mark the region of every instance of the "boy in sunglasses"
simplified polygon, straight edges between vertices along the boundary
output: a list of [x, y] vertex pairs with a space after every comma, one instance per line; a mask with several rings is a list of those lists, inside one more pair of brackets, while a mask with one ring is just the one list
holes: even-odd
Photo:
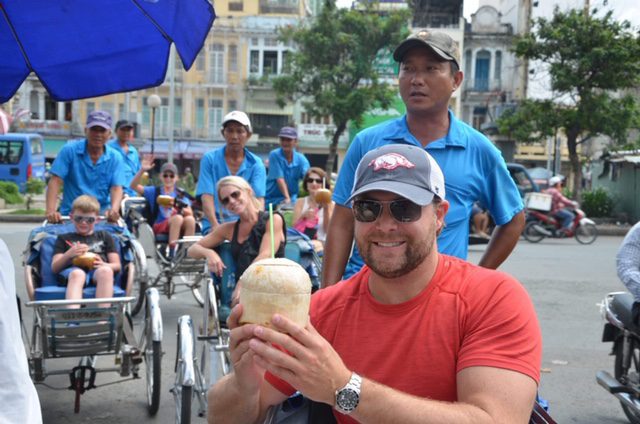
[[[96, 199], [88, 195], [81, 195], [75, 199], [72, 204], [70, 216], [75, 228], [75, 232], [62, 234], [58, 236], [55, 242], [51, 268], [53, 273], [57, 274], [59, 285], [66, 286], [66, 299], [83, 299], [83, 288], [87, 285], [92, 284], [96, 286], [96, 298], [105, 298], [113, 296], [114, 275], [121, 270], [121, 262], [113, 238], [107, 231], [94, 231], [100, 209], [100, 204]], [[92, 267], [87, 269], [81, 268], [72, 264], [73, 258], [89, 252], [96, 254]], [[80, 305], [71, 305], [70, 308], [78, 308]]]
[[273, 328], [252, 324], [241, 325], [243, 305], [235, 306], [228, 320], [234, 371], [217, 382], [209, 392], [209, 424], [258, 422], [270, 406], [279, 404], [296, 391], [327, 409], [339, 423], [371, 422], [386, 423], [528, 423], [535, 400], [541, 360], [541, 335], [533, 305], [524, 288], [510, 276], [438, 252], [437, 235], [443, 228], [448, 207], [442, 171], [428, 153], [416, 146], [393, 144], [370, 151], [359, 163], [350, 197], [355, 223], [355, 238], [366, 265], [351, 278], [316, 292], [311, 299], [309, 322], [303, 328], [282, 315], [274, 314], [271, 321]]
[[172, 163], [164, 163], [160, 170], [162, 185], [158, 186], [144, 186], [140, 184], [143, 173], [153, 168], [153, 157], [145, 156], [142, 162], [141, 168], [134, 177], [131, 183], [131, 188], [145, 198], [150, 206], [152, 214], [152, 224], [154, 234], [168, 234], [169, 257], [174, 257], [177, 241], [182, 236], [189, 236], [195, 233], [196, 222], [188, 198], [180, 198], [181, 207], [159, 205], [157, 200], [159, 195], [165, 195], [174, 198], [179, 197], [175, 187], [178, 180], [178, 168]]

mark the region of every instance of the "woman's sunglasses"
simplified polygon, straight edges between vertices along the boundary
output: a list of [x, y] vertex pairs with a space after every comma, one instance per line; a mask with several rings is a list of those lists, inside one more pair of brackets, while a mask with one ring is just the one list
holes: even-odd
[[163, 176], [165, 178], [174, 178], [175, 176], [175, 174], [171, 173], [164, 173]]
[[306, 183], [313, 183], [322, 184], [323, 182], [323, 180], [319, 178], [307, 178], [306, 181]]
[[388, 201], [364, 200], [355, 200], [353, 203], [353, 212], [356, 220], [360, 222], [371, 223], [380, 217], [384, 205], [388, 203], [390, 213], [395, 220], [402, 223], [414, 222], [421, 218], [422, 206], [405, 199]]
[[89, 224], [93, 224], [96, 220], [96, 217], [90, 216], [88, 216], [74, 215], [73, 219], [75, 223], [80, 223], [85, 222]]
[[223, 206], [224, 205], [225, 207], [230, 201], [232, 197], [235, 201], [236, 200], [240, 197], [241, 193], [238, 189], [237, 191], [232, 192], [229, 196], [220, 199]]

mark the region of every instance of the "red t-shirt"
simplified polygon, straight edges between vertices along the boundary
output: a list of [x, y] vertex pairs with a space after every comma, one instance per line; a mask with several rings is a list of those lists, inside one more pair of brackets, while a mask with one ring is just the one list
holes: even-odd
[[[312, 298], [310, 314], [311, 322], [321, 335], [330, 342], [349, 369], [367, 378], [412, 395], [444, 401], [457, 401], [456, 374], [463, 369], [472, 366], [486, 366], [513, 370], [529, 376], [538, 383], [541, 360], [541, 333], [532, 303], [526, 291], [513, 277], [500, 272], [479, 267], [462, 260], [440, 254], [436, 273], [426, 288], [414, 298], [401, 304], [389, 305], [379, 303], [370, 294], [367, 283], [371, 270], [366, 266], [352, 278], [315, 293]], [[295, 391], [289, 384], [268, 373], [265, 377], [272, 385], [285, 394], [290, 395]], [[349, 417], [335, 414], [340, 422], [353, 422]]]

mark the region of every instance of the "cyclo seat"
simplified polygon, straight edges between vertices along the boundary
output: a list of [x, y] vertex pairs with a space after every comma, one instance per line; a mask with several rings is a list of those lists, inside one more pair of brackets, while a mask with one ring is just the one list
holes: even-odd
[[[56, 277], [51, 268], [54, 245], [58, 235], [72, 232], [76, 230], [71, 222], [62, 224], [52, 224], [39, 227], [31, 231], [28, 241], [26, 261], [25, 265], [31, 266], [34, 285], [34, 300], [58, 300], [65, 299], [66, 287], [60, 286]], [[114, 276], [114, 297], [122, 297], [126, 295], [127, 275], [124, 271], [133, 259], [133, 254], [128, 244], [131, 236], [126, 228], [103, 222], [98, 222], [95, 226], [95, 231], [106, 231], [113, 237], [121, 262], [121, 271]], [[88, 286], [83, 289], [83, 298], [95, 298], [96, 286]]]
[[625, 292], [626, 293], [617, 293], [613, 295], [613, 298], [610, 304], [610, 308], [615, 314], [619, 320], [623, 323], [626, 328], [638, 333], [640, 329], [633, 321], [633, 312], [632, 314], [633, 305], [635, 301], [633, 295]]

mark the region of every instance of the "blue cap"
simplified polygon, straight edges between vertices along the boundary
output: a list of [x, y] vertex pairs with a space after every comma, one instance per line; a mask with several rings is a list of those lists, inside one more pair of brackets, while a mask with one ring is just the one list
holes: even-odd
[[280, 131], [278, 135], [278, 137], [293, 139], [297, 139], [298, 137], [296, 129], [292, 127], [283, 127]]
[[96, 126], [98, 126], [110, 130], [112, 129], [112, 117], [108, 112], [99, 110], [95, 110], [90, 113], [87, 118], [86, 124], [86, 128], [90, 128]]

